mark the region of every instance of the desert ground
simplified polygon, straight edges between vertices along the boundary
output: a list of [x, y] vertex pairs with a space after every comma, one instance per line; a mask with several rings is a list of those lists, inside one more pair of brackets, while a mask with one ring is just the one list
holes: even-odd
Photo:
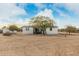
[[67, 35], [67, 37], [66, 37], [63, 35], [58, 34], [58, 35], [49, 36], [45, 35], [46, 36], [40, 35], [25, 35], [21, 33], [16, 33], [18, 34], [14, 34], [10, 36], [2, 36], [4, 35], [0, 34], [0, 55], [3, 56], [67, 56], [71, 55], [72, 57], [72, 55], [77, 56], [79, 55], [79, 34], [78, 33], [71, 35]]

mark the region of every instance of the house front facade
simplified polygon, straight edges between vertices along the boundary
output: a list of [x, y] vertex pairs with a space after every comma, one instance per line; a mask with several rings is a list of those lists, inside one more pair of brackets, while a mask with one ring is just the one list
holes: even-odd
[[[43, 34], [42, 30], [38, 28], [34, 28], [31, 26], [23, 26], [22, 29], [22, 33], [25, 34]], [[58, 30], [57, 26], [54, 26], [46, 28], [46, 33], [47, 35], [51, 35], [58, 34]]]
[[22, 33], [25, 34], [33, 34], [33, 27], [29, 26], [23, 26], [22, 29]]

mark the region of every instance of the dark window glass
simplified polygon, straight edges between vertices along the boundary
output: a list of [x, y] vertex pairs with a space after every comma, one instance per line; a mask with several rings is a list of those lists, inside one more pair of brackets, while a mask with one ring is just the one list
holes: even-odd
[[26, 27], [27, 32], [29, 29], [29, 27]]
[[50, 27], [50, 31], [52, 31], [52, 27]]

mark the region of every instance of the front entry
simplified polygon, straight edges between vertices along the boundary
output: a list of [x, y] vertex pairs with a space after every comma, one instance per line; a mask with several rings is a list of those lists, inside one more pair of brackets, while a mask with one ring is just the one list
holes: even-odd
[[42, 34], [42, 30], [37, 28], [34, 28], [33, 33], [36, 34]]

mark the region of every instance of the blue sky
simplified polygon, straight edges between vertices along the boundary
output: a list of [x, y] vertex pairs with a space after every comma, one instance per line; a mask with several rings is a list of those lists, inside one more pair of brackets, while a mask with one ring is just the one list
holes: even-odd
[[6, 24], [14, 24], [25, 25], [30, 19], [31, 18], [35, 16], [39, 16], [40, 15], [52, 18], [56, 23], [58, 27], [59, 25], [59, 28], [62, 28], [66, 26], [67, 25], [72, 25], [78, 27], [79, 27], [79, 22], [78, 24], [79, 20], [79, 4], [75, 3], [77, 4], [73, 3], [69, 3], [71, 4], [65, 3], [67, 4], [63, 3], [65, 4], [61, 3], [18, 3], [14, 4], [10, 3], [11, 4], [7, 3], [1, 3], [0, 6], [0, 25], [2, 26]]

